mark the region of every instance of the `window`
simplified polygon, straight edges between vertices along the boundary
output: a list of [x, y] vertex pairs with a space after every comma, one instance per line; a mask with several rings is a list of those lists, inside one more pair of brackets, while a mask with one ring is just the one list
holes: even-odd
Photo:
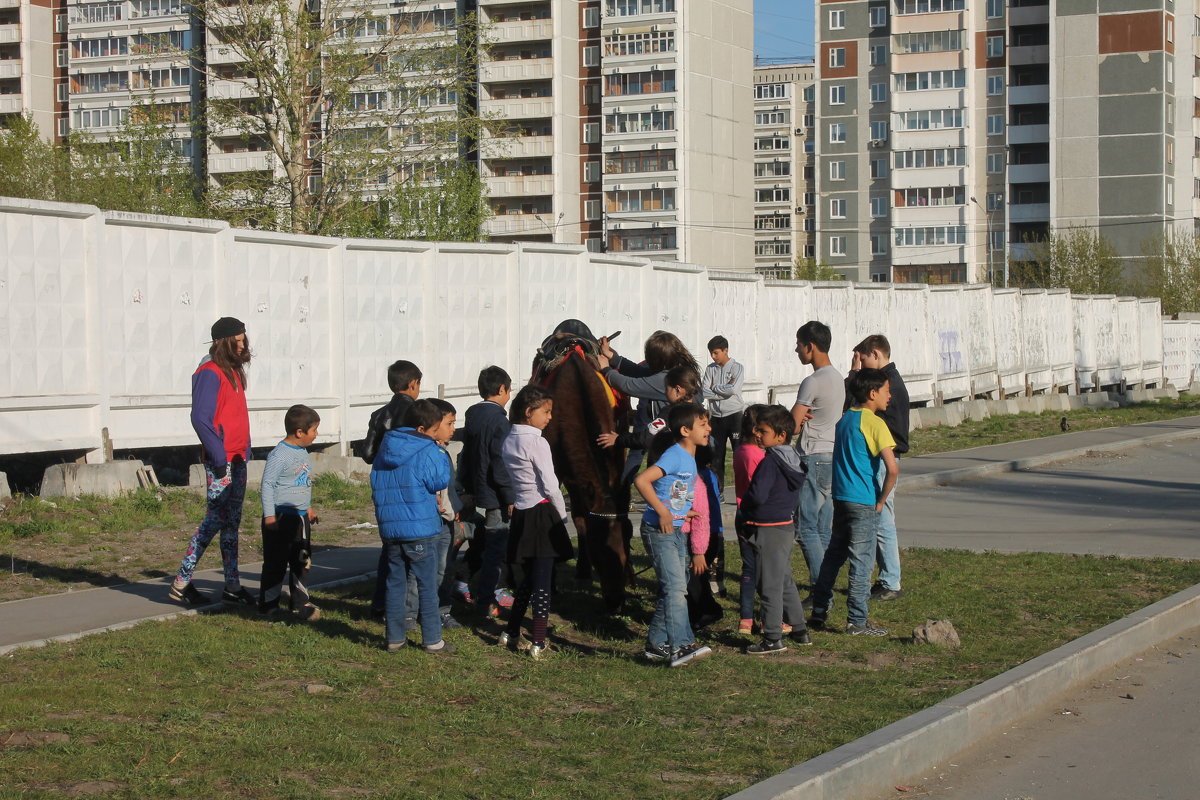
[[672, 250], [677, 248], [676, 240], [676, 228], [657, 228], [653, 229], [613, 231], [609, 233], [608, 248], [610, 252]]
[[805, 245], [804, 250], [804, 258], [815, 258], [815, 245]]
[[845, 180], [845, 161], [837, 160], [839, 161], [830, 161], [829, 166], [830, 180]]
[[790, 214], [755, 215], [755, 230], [790, 230], [792, 226]]
[[77, 40], [71, 43], [71, 56], [78, 59], [107, 57], [128, 54], [129, 50], [127, 37], [107, 37], [105, 38]]
[[770, 162], [759, 162], [755, 164], [755, 177], [783, 177], [791, 175], [791, 161], [772, 161]]
[[618, 113], [609, 114], [605, 116], [605, 133], [630, 133], [675, 130], [673, 109], [663, 111], [653, 111]]
[[134, 71], [131, 76], [131, 88], [136, 89], [175, 87], [190, 85], [191, 72], [189, 68], [184, 67]]
[[[77, 24], [98, 23], [122, 20], [123, 4], [105, 2], [103, 3], [89, 3], [71, 7], [69, 11], [69, 24]], [[133, 5], [135, 17], [137, 14], [137, 9], [139, 4], [135, 2]]]
[[352, 92], [350, 95], [350, 100], [347, 107], [355, 111], [365, 111], [380, 110], [386, 108], [386, 92], [380, 91], [372, 92]]
[[833, 10], [829, 12], [829, 29], [834, 30], [845, 29], [845, 10]]
[[791, 192], [790, 188], [784, 187], [775, 187], [773, 188], [764, 188], [755, 190], [755, 202], [764, 203], [771, 203], [790, 202], [791, 196]]
[[828, 141], [831, 143], [842, 143], [846, 142], [846, 125], [843, 123], [834, 123], [829, 125], [829, 137]]
[[600, 11], [599, 7], [591, 7], [583, 9], [583, 28], [595, 28], [600, 26]]
[[893, 165], [895, 169], [920, 168], [930, 168], [952, 166], [964, 166], [966, 162], [966, 148], [939, 148], [933, 149], [898, 151], [894, 153]]
[[829, 103], [833, 105], [845, 104], [846, 88], [844, 85], [834, 85], [829, 87]]
[[69, 134], [69, 119], [66, 117], [62, 117], [58, 119], [58, 135], [63, 138]]
[[870, 239], [871, 243], [871, 255], [885, 255], [888, 251], [887, 234], [881, 234], [879, 235], [871, 235]]
[[755, 139], [754, 149], [756, 151], [789, 150], [791, 146], [791, 138], [774, 136], [775, 137], [759, 137]]
[[966, 86], [965, 69], [957, 70], [942, 70], [906, 73], [899, 73], [894, 76], [895, 91], [900, 92], [922, 91], [955, 88], [962, 88]]
[[836, 219], [844, 219], [846, 216], [846, 199], [830, 199], [830, 217]]
[[583, 89], [583, 102], [587, 105], [595, 105], [600, 103], [602, 98], [602, 85], [598, 83], [593, 83], [589, 82], [584, 84]]
[[875, 6], [869, 8], [869, 27], [876, 28], [886, 27], [887, 23], [887, 6]]
[[986, 123], [987, 131], [987, 136], [992, 136], [1003, 135], [1004, 131], [1004, 118], [1003, 114], [997, 114], [993, 115], [988, 115]]
[[789, 84], [783, 83], [772, 83], [768, 84], [755, 84], [755, 99], [786, 99], [790, 97]]
[[73, 118], [72, 128], [79, 129], [111, 127], [121, 126], [128, 121], [128, 109], [116, 108], [105, 108], [103, 109], [75, 109], [72, 114]]
[[600, 127], [599, 123], [585, 123], [583, 126], [583, 143], [596, 143], [600, 141]]
[[841, 68], [845, 67], [846, 48], [842, 47], [829, 48], [829, 62], [828, 64], [830, 68]]
[[596, 46], [588, 46], [583, 48], [582, 54], [583, 62], [583, 66], [599, 66], [600, 62], [600, 48]]
[[803, 101], [807, 103], [811, 103], [815, 101], [815, 86], [811, 84], [803, 88], [802, 95]]
[[1004, 43], [1003, 36], [988, 36], [986, 39], [986, 57], [990, 59], [1002, 57], [1004, 53]]
[[55, 25], [54, 29], [56, 33], [67, 33], [67, 14], [56, 14], [54, 18]]
[[643, 189], [607, 192], [606, 197], [606, 211], [611, 212], [650, 211], [664, 211], [675, 210], [675, 189], [671, 189]]
[[609, 75], [605, 78], [605, 94], [609, 96], [640, 95], [675, 91], [676, 87], [675, 78], [676, 70], [652, 70], [650, 71]]
[[815, 220], [811, 217], [806, 217], [803, 224], [803, 228], [804, 232], [809, 233], [815, 232]]
[[134, 0], [131, 4], [131, 18], [151, 18], [169, 16], [176, 16], [185, 14], [183, 0]]
[[1004, 172], [1005, 160], [1003, 154], [988, 154], [986, 158], [986, 170], [987, 174], [1001, 174]]
[[879, 103], [886, 102], [887, 98], [887, 84], [882, 82], [880, 83], [874, 83], [870, 84], [870, 98], [872, 103]]
[[806, 139], [803, 144], [803, 149], [804, 153], [809, 154], [813, 154], [815, 151], [815, 142], [811, 139]]
[[902, 112], [896, 115], [897, 123], [894, 128], [901, 131], [928, 130], [955, 128], [963, 128], [963, 109], [936, 109], [918, 111]]
[[1004, 80], [1003, 76], [988, 76], [986, 84], [987, 90], [986, 88], [987, 95], [992, 96], [1002, 95], [1004, 88]]
[[882, 218], [887, 216], [887, 199], [884, 197], [870, 197], [870, 213], [872, 218]]
[[1174, 27], [1173, 18], [1169, 17], [1166, 20], [1166, 41], [1173, 43], [1174, 41]]
[[805, 114], [803, 118], [803, 126], [807, 129], [812, 129], [815, 125], [815, 114]]
[[[70, 77], [70, 94], [83, 94], [125, 91], [129, 90], [129, 72], [110, 72], [79, 74]], [[76, 124], [76, 128], [89, 126]]]
[[69, 65], [69, 50], [66, 48], [60, 48], [56, 54], [56, 65], [60, 67], [65, 67]]
[[916, 227], [896, 228], [894, 232], [894, 246], [901, 247], [956, 244], [966, 244], [966, 226], [932, 226], [930, 227]]
[[602, 204], [600, 200], [586, 200], [584, 203], [584, 219], [589, 221], [601, 219], [601, 212]]
[[885, 157], [880, 159], [872, 159], [870, 162], [870, 173], [872, 179], [879, 179], [887, 177], [888, 173], [888, 162]]
[[896, 14], [901, 15], [935, 13], [964, 10], [966, 6], [965, 0], [896, 0]]
[[601, 180], [601, 165], [599, 161], [592, 160], [584, 162], [583, 169], [583, 178], [585, 182], [595, 182]]
[[965, 205], [965, 188], [961, 186], [923, 188], [899, 189], [894, 191], [895, 206], [899, 208], [914, 207]]
[[994, 193], [988, 193], [986, 197], [986, 210], [989, 212], [1000, 210], [1003, 206], [1004, 202], [1004, 193], [996, 192]]
[[781, 111], [761, 112], [755, 113], [755, 125], [785, 125], [790, 124], [791, 116], [788, 110]]
[[1166, 161], [1169, 165], [1174, 163], [1174, 140], [1166, 140]]
[[588, 252], [603, 252], [603, 239], [596, 237], [590, 237], [585, 240], [585, 247]]
[[923, 53], [962, 51], [964, 38], [963, 32], [958, 30], [937, 31], [899, 34], [893, 36], [893, 52], [900, 54]]
[[192, 31], [168, 31], [155, 33], [139, 34], [130, 38], [128, 51], [132, 54], [152, 54], [181, 52], [191, 50]]
[[676, 149], [663, 149], [611, 153], [605, 156], [605, 173], [610, 174], [632, 174], [667, 171], [676, 169]]
[[886, 64], [886, 56], [887, 52], [886, 45], [881, 44], [871, 45], [869, 49], [869, 65], [873, 66]]
[[810, 207], [815, 206], [816, 192], [805, 192], [803, 196], [803, 205]]
[[831, 236], [829, 239], [829, 247], [830, 255], [839, 256], [844, 256], [846, 253], [846, 237], [842, 236]]
[[791, 256], [791, 242], [787, 240], [777, 240], [773, 241], [755, 242], [755, 256]]
[[1166, 205], [1171, 206], [1173, 205], [1173, 184], [1169, 182], [1166, 185]]
[[997, 19], [1003, 17], [1005, 4], [1004, 0], [986, 0], [986, 17], [989, 19]]
[[604, 55], [609, 56], [616, 56], [639, 55], [675, 51], [675, 30], [662, 30], [656, 31], [633, 33], [616, 33], [605, 36]]
[[56, 97], [58, 102], [67, 102], [69, 98], [69, 84], [65, 83], [58, 83], [56, 86]]
[[880, 142], [888, 138], [888, 121], [870, 121], [870, 135], [872, 140]]
[[676, 0], [608, 0], [607, 7], [608, 16], [630, 16], [634, 15], [672, 12], [676, 10]]

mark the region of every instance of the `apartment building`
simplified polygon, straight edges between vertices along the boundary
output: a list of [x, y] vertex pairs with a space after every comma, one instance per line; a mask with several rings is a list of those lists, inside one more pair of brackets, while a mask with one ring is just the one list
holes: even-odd
[[814, 63], [804, 62], [756, 67], [754, 71], [754, 215], [756, 271], [775, 276], [789, 276], [797, 259], [814, 259], [816, 254], [815, 183], [813, 162], [815, 119]]
[[820, 4], [817, 22], [818, 110], [818, 255], [851, 277], [863, 280], [946, 282], [1005, 280], [1007, 259], [1027, 256], [1028, 242], [1053, 229], [1083, 226], [1100, 231], [1131, 266], [1141, 254], [1142, 243], [1168, 225], [1196, 216], [1190, 202], [1175, 203], [1175, 187], [1193, 184], [1193, 158], [1176, 155], [1175, 142], [1193, 128], [1194, 91], [1191, 82], [1175, 80], [1175, 64], [1194, 65], [1192, 37], [1175, 37], [1174, 0], [1133, 0], [1117, 7], [1094, 0], [985, 0], [976, 6], [961, 0], [867, 0]]
[[56, 118], [66, 106], [62, 85], [64, 65], [57, 60], [56, 52], [66, 27], [57, 0], [0, 0], [0, 127], [5, 127], [7, 119], [29, 115], [46, 138], [54, 137], [58, 125]]

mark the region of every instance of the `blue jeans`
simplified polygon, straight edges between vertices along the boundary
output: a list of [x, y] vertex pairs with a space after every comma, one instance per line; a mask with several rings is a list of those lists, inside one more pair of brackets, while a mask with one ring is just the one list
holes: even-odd
[[848, 623], [856, 625], [865, 625], [868, 617], [867, 612], [876, 539], [880, 515], [872, 506], [843, 501], [834, 501], [832, 537], [813, 591], [813, 616], [820, 618], [827, 617], [833, 601], [833, 587], [842, 566], [849, 560]]
[[384, 540], [383, 549], [388, 567], [386, 590], [386, 639], [389, 644], [397, 644], [405, 641], [405, 613], [407, 601], [407, 585], [410, 579], [417, 583], [419, 598], [419, 619], [424, 645], [433, 645], [442, 640], [441, 620], [438, 608], [437, 587], [438, 552], [437, 535], [423, 539], [406, 541]]
[[[877, 536], [876, 561], [879, 567], [879, 582], [885, 589], [896, 590], [901, 589], [901, 569], [894, 506], [896, 491], [894, 487], [888, 497], [880, 517]], [[886, 465], [881, 460], [876, 482], [881, 490], [886, 476]]]
[[650, 623], [647, 639], [649, 644], [658, 647], [666, 645], [669, 650], [674, 651], [695, 641], [689, 620], [686, 599], [689, 559], [687, 539], [681, 528], [676, 528], [670, 533], [663, 533], [657, 528], [643, 522], [641, 528], [643, 543], [651, 558], [658, 580], [658, 596], [653, 617]]
[[[444, 575], [447, 568], [448, 557], [453, 537], [452, 523], [443, 526], [443, 532], [434, 537], [437, 566], [436, 580], [439, 616], [450, 611], [449, 595], [447, 591], [443, 591]], [[419, 615], [419, 597], [418, 588], [415, 582], [410, 581], [407, 586], [406, 619], [416, 619]]]
[[800, 456], [807, 469], [807, 476], [800, 491], [798, 510], [798, 541], [809, 569], [809, 587], [815, 586], [822, 567], [822, 561], [831, 541], [833, 514], [832, 485], [832, 452]]

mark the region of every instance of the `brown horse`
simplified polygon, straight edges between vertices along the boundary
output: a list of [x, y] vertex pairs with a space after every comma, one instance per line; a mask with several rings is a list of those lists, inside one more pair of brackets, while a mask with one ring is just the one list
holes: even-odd
[[603, 448], [595, 442], [600, 433], [622, 430], [629, 416], [628, 403], [618, 403], [595, 364], [595, 339], [555, 333], [542, 348], [534, 362], [533, 381], [549, 389], [554, 396], [553, 419], [543, 434], [551, 446], [556, 472], [566, 489], [580, 542], [576, 577], [590, 581], [593, 566], [599, 577], [603, 601], [610, 612], [620, 611], [627, 587], [634, 582], [629, 557], [632, 528], [628, 518], [630, 500], [629, 489], [621, 479], [626, 455], [622, 448]]

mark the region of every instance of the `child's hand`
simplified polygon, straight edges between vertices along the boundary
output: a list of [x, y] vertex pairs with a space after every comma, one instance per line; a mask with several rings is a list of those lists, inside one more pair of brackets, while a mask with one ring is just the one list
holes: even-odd
[[601, 369], [609, 368], [611, 365], [610, 358], [601, 353], [598, 356], [597, 360]]
[[876, 513], [882, 513], [885, 507], [886, 503], [885, 501], [881, 501], [876, 503], [874, 509]]
[[264, 527], [270, 530], [275, 530], [278, 526], [277, 517], [273, 516], [266, 516], [263, 521]]
[[317, 524], [319, 520], [317, 513], [316, 514], [315, 509], [309, 508], [307, 511], [307, 516], [310, 524]]
[[704, 554], [697, 554], [692, 556], [692, 573], [698, 576], [703, 574], [707, 571], [707, 566]]
[[856, 351], [854, 351], [852, 357], [851, 371], [859, 371], [862, 367], [861, 354]]
[[607, 433], [603, 433], [598, 436], [596, 442], [605, 448], [609, 448], [615, 445], [617, 439], [617, 435], [614, 431]]
[[690, 510], [685, 514], [685, 519], [690, 520], [696, 518], [700, 516], [700, 514], [694, 510]]
[[598, 342], [600, 349], [600, 357], [606, 362], [610, 361], [616, 355], [615, 351], [611, 348], [608, 337], [606, 336], [600, 338]]

